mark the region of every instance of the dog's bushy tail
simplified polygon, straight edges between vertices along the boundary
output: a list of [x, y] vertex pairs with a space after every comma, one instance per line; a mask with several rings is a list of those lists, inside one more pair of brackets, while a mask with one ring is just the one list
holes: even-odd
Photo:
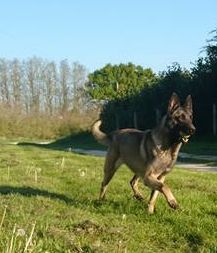
[[96, 140], [100, 143], [106, 146], [110, 146], [108, 145], [112, 142], [111, 141], [107, 135], [100, 130], [100, 125], [101, 127], [102, 122], [101, 120], [97, 120], [92, 126], [92, 133]]

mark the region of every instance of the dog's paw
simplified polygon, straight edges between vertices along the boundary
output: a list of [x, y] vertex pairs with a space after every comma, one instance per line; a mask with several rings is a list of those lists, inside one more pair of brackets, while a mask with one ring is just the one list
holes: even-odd
[[148, 205], [148, 212], [149, 214], [153, 214], [155, 211], [155, 210], [154, 206], [150, 205]]
[[173, 200], [168, 201], [169, 206], [174, 209], [178, 209], [179, 207], [179, 206], [175, 199], [171, 199]]
[[106, 200], [105, 196], [100, 196], [98, 200], [100, 202], [105, 201]]

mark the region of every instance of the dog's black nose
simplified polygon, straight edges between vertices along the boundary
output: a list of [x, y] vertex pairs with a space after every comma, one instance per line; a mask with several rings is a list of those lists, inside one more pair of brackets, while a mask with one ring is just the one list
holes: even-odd
[[195, 133], [196, 129], [193, 125], [192, 125], [190, 129], [189, 130], [190, 134], [193, 135]]

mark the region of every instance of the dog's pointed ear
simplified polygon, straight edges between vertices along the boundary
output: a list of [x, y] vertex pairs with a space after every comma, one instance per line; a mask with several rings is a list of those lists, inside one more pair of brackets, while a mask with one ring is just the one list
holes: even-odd
[[169, 101], [168, 108], [168, 112], [170, 113], [177, 109], [180, 105], [180, 101], [179, 98], [176, 93], [173, 93]]
[[185, 101], [184, 106], [186, 109], [192, 113], [193, 112], [192, 105], [192, 99], [191, 95], [188, 95]]

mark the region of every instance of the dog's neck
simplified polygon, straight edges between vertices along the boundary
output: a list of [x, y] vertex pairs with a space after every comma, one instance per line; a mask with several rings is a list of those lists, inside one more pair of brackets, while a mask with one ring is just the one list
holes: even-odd
[[166, 114], [162, 119], [159, 125], [151, 131], [152, 137], [155, 144], [161, 151], [165, 151], [171, 149], [175, 150], [177, 149], [179, 150], [182, 144], [181, 142], [175, 139], [170, 130], [166, 126], [165, 121], [166, 123], [166, 116], [167, 118]]

